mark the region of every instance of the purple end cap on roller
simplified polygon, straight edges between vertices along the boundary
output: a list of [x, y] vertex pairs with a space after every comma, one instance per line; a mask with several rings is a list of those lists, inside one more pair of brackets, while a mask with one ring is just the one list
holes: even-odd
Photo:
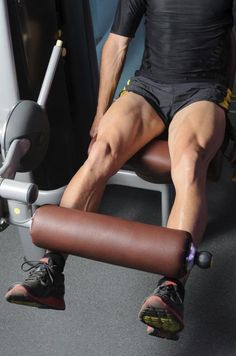
[[196, 249], [192, 243], [191, 244], [190, 248], [189, 253], [186, 258], [186, 263], [188, 272], [190, 270], [191, 270], [194, 264], [195, 255], [196, 253]]

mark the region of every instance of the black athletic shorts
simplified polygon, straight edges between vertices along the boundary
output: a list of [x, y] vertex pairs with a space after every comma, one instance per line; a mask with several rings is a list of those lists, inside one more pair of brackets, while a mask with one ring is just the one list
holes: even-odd
[[230, 89], [222, 85], [208, 82], [203, 82], [168, 84], [163, 84], [157, 83], [148, 78], [141, 76], [135, 76], [130, 79], [125, 87], [120, 94], [121, 96], [127, 92], [133, 92], [142, 96], [149, 102], [162, 119], [167, 128], [175, 114], [181, 109], [195, 102], [202, 101], [208, 101], [213, 102], [222, 107], [227, 113], [231, 100], [232, 93]]

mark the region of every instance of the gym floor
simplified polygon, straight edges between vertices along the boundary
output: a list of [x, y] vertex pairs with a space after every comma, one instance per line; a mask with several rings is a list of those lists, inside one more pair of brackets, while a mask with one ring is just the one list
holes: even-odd
[[[17, 231], [12, 225], [1, 235], [0, 266], [1, 270], [0, 299], [0, 354], [6, 356], [54, 356], [165, 356], [231, 356], [236, 355], [236, 340], [235, 336], [236, 320], [236, 197], [236, 185], [231, 180], [232, 169], [225, 163], [221, 180], [217, 183], [209, 183], [209, 222], [201, 249], [210, 250], [214, 254], [213, 268], [208, 270], [193, 269], [188, 282], [185, 303], [185, 328], [178, 342], [164, 340], [146, 335], [145, 326], [136, 318], [142, 302], [147, 295], [152, 292], [158, 279], [156, 275], [109, 265], [76, 257], [70, 257], [65, 268], [66, 284], [66, 311], [43, 310], [10, 304], [5, 301], [4, 294], [11, 283], [22, 280], [24, 276], [20, 268], [23, 258], [23, 252]], [[101, 209], [104, 213], [153, 224], [160, 224], [160, 197], [158, 193], [114, 186], [107, 188]]]

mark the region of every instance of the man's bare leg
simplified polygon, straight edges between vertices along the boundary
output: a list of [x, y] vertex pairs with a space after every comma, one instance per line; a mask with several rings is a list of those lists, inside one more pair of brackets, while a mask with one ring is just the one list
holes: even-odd
[[204, 233], [207, 221], [206, 179], [207, 175], [207, 170], [210, 162], [223, 142], [225, 130], [225, 111], [214, 103], [202, 101], [190, 105], [178, 112], [172, 122], [169, 129], [169, 147], [171, 159], [172, 175], [172, 179], [175, 187], [176, 195], [173, 207], [168, 222], [168, 227], [184, 230], [191, 233], [195, 246], [199, 246]]
[[[178, 112], [175, 116], [169, 128], [169, 146], [171, 159], [172, 177], [176, 192], [176, 198], [167, 225], [170, 228], [185, 230], [191, 233], [195, 245], [199, 246], [206, 226], [207, 218], [206, 185], [206, 181], [207, 171], [209, 163], [214, 156], [221, 145], [224, 137], [225, 127], [225, 114], [223, 110], [213, 103], [205, 101], [192, 104]], [[183, 319], [184, 286], [188, 276], [180, 281], [172, 279], [167, 277], [160, 280], [156, 289], [151, 296], [147, 298], [142, 307], [139, 316], [142, 321], [148, 324], [147, 331], [150, 335], [176, 340], [178, 339], [178, 333], [184, 328]]]
[[[96, 211], [100, 203], [107, 180], [136, 152], [149, 141], [160, 134], [164, 129], [164, 124], [152, 107], [139, 95], [132, 93], [128, 93], [116, 101], [107, 112], [100, 122], [97, 134], [97, 138], [92, 146], [87, 160], [71, 180], [62, 198], [61, 206], [69, 208], [75, 208], [90, 211]], [[33, 270], [23, 283], [12, 286], [5, 296], [9, 302], [44, 308], [58, 309], [62, 310], [65, 308], [64, 297], [64, 279], [63, 270], [66, 256], [62, 257], [61, 255], [51, 252], [45, 256]]]
[[92, 147], [87, 160], [72, 179], [67, 188], [61, 200], [61, 206], [65, 207], [76, 208], [88, 211], [96, 211], [99, 205], [107, 180], [122, 167], [124, 163], [149, 141], [164, 131], [164, 124], [152, 107], [140, 96], [130, 92], [119, 98], [108, 110], [102, 119], [98, 128], [97, 138]]

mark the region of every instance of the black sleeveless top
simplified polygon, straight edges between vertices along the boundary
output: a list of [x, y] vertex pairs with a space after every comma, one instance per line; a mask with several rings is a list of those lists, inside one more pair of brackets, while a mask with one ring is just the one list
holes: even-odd
[[230, 36], [234, 22], [234, 12], [236, 15], [236, 0], [120, 0], [117, 9], [111, 32], [117, 34], [128, 37], [134, 37], [137, 27], [144, 16], [146, 33], [145, 38], [145, 46], [143, 58], [141, 66], [136, 75], [141, 74], [158, 82], [163, 83], [194, 81], [212, 81], [218, 83], [226, 84], [226, 77], [230, 59]]

